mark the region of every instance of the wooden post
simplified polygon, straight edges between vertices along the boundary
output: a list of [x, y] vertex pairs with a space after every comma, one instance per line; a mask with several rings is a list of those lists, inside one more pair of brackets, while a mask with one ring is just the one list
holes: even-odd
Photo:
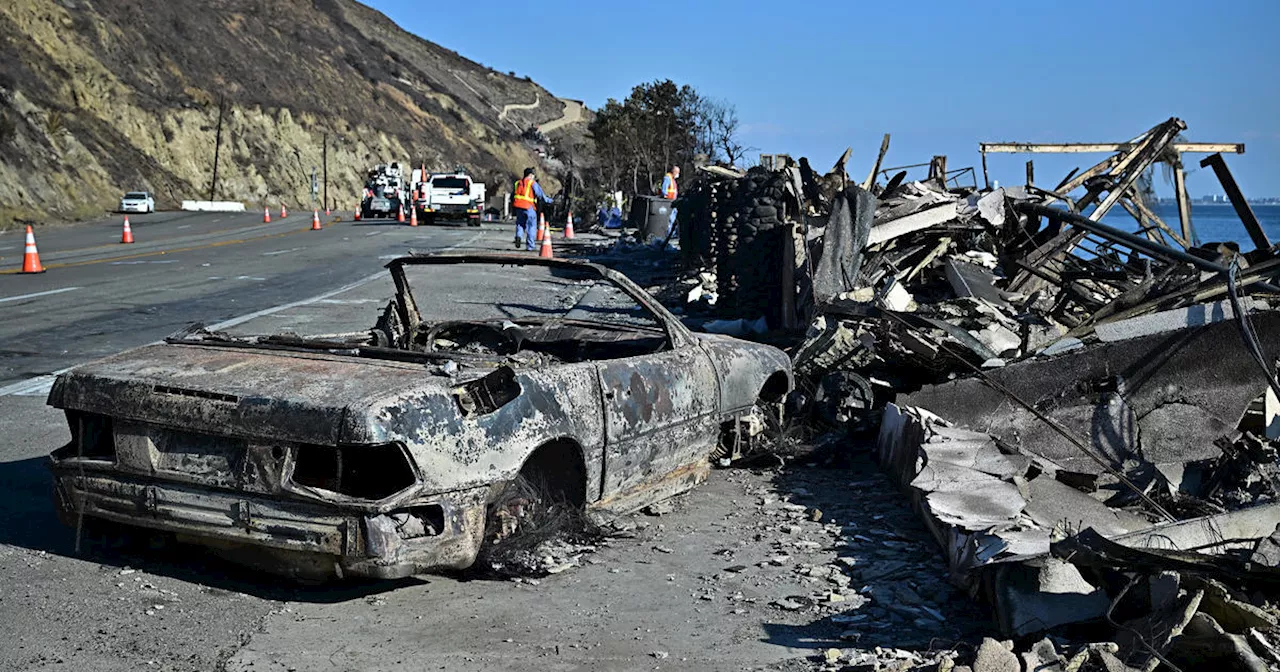
[[991, 189], [991, 184], [988, 173], [987, 162], [987, 158], [985, 146], [981, 146], [981, 159], [982, 167], [985, 189]]
[[321, 161], [324, 165], [324, 206], [329, 208], [329, 133], [325, 132], [323, 141], [325, 145], [321, 145], [320, 151]]
[[223, 118], [225, 109], [225, 97], [220, 97], [219, 102], [219, 110], [215, 140], [215, 151], [209, 197], [210, 202], [215, 200], [220, 150], [222, 139]]
[[797, 323], [795, 293], [796, 289], [795, 278], [796, 252], [794, 236], [796, 225], [787, 219], [784, 204], [782, 216], [783, 224], [781, 228], [783, 235], [781, 254], [782, 258], [781, 273], [780, 315], [781, 319], [780, 327], [789, 330], [795, 329]]
[[885, 133], [883, 137], [881, 146], [876, 160], [871, 171], [866, 180], [861, 186], [865, 190], [869, 191], [875, 183], [875, 179], [880, 170], [881, 165], [889, 147], [890, 139], [890, 134]]
[[1228, 198], [1231, 202], [1257, 249], [1269, 249], [1271, 244], [1260, 224], [1234, 179], [1221, 154], [1216, 153], [1207, 157], [1200, 162], [1201, 167], [1212, 167], [1220, 182]]
[[1026, 186], [1029, 188], [1034, 186], [1034, 167], [1033, 160], [1026, 160]]
[[1183, 239], [1190, 245], [1196, 245], [1196, 241], [1192, 224], [1190, 201], [1186, 190], [1184, 169], [1180, 158], [1174, 167], [1175, 193]]
[[947, 163], [945, 155], [934, 155], [931, 161], [929, 171], [929, 179], [938, 179], [940, 184], [944, 190], [947, 189], [946, 166]]

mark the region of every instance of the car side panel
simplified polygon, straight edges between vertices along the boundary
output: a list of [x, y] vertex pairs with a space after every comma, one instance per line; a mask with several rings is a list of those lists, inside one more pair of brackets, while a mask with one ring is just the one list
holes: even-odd
[[716, 374], [705, 352], [694, 344], [687, 344], [673, 350], [644, 356], [598, 362], [603, 392], [607, 447], [603, 488], [605, 497], [661, 480], [670, 473], [706, 457], [717, 441], [718, 407]]
[[428, 491], [458, 490], [512, 480], [534, 450], [550, 441], [568, 439], [582, 447], [587, 476], [587, 498], [591, 501], [598, 492], [604, 442], [600, 389], [593, 364], [587, 363], [518, 371], [516, 377], [521, 392], [515, 398], [491, 412], [462, 417], [456, 397], [433, 391], [413, 391], [382, 400], [380, 409], [371, 411], [370, 423], [382, 434], [380, 440], [403, 440], [420, 468]]
[[720, 408], [723, 417], [751, 408], [758, 398], [762, 388], [771, 376], [780, 372], [786, 375], [789, 390], [792, 384], [791, 362], [786, 354], [774, 347], [727, 337], [698, 334], [698, 340], [711, 359], [720, 375]]

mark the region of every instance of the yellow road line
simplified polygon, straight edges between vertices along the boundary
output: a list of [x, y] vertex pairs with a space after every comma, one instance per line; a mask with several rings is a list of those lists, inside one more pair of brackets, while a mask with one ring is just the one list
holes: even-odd
[[[57, 263], [42, 265], [47, 270], [81, 266], [125, 260], [205, 249], [256, 241], [272, 239], [311, 230], [307, 228], [288, 231], [256, 237], [222, 241], [201, 245], [148, 252], [77, 262]], [[21, 274], [21, 269], [1, 270], [0, 275]]]

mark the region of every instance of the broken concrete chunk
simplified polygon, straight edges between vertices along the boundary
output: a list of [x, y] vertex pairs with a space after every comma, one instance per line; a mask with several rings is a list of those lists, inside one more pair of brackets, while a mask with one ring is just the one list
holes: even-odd
[[997, 323], [992, 323], [980, 330], [972, 330], [968, 332], [997, 354], [1014, 353], [1022, 346], [1022, 340], [1013, 330]]
[[978, 199], [976, 206], [979, 215], [990, 224], [998, 228], [1003, 228], [1007, 221], [1007, 209], [1005, 205], [1005, 188], [997, 188]]
[[1276, 529], [1270, 536], [1260, 539], [1254, 549], [1250, 556], [1250, 561], [1257, 564], [1268, 567], [1280, 567], [1280, 525], [1277, 525]]
[[1065, 660], [1058, 654], [1053, 642], [1046, 637], [1035, 644], [1028, 650], [1021, 654], [1024, 672], [1065, 672]]
[[914, 297], [900, 282], [894, 281], [880, 297], [880, 300], [884, 308], [896, 312], [909, 312], [914, 310], [916, 306]]
[[1277, 617], [1250, 603], [1234, 599], [1224, 585], [1212, 580], [1206, 580], [1204, 587], [1205, 594], [1200, 606], [1200, 611], [1210, 616], [1227, 632], [1235, 634], [1244, 634], [1250, 629], [1269, 630], [1277, 626]]
[[1170, 662], [1182, 669], [1215, 669], [1248, 672], [1267, 672], [1267, 663], [1253, 651], [1245, 637], [1229, 633], [1211, 617], [1204, 613], [1196, 613], [1179, 636], [1172, 640], [1166, 654]]
[[1021, 672], [1022, 667], [1016, 655], [1011, 651], [1010, 647], [989, 637], [984, 638], [976, 653], [972, 666], [973, 672]]

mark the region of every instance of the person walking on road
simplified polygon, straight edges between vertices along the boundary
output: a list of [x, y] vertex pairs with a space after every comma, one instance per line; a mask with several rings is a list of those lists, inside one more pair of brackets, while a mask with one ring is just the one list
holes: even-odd
[[523, 178], [516, 182], [513, 195], [513, 208], [516, 212], [516, 223], [515, 246], [517, 250], [524, 243], [528, 252], [536, 249], [535, 245], [538, 223], [538, 217], [536, 208], [537, 202], [541, 200], [548, 204], [553, 203], [553, 199], [546, 195], [536, 180], [534, 168], [530, 167], [525, 169]]
[[661, 188], [661, 193], [665, 199], [673, 201], [671, 209], [668, 231], [669, 236], [674, 230], [677, 213], [674, 202], [678, 197], [678, 187], [677, 183], [680, 173], [680, 167], [677, 165], [673, 165], [670, 171], [665, 174]]

